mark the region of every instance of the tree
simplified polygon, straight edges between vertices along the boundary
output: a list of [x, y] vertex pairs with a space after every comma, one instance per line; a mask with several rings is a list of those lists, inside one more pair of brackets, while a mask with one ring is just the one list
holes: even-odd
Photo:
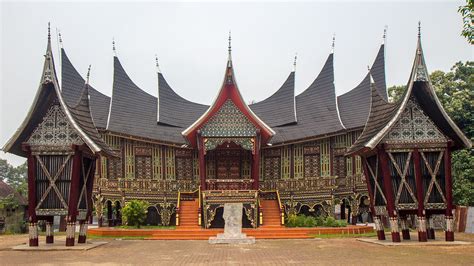
[[465, 37], [468, 41], [470, 44], [474, 44], [474, 0], [466, 0], [466, 4], [465, 6], [461, 6], [458, 8], [458, 12], [462, 15], [463, 21], [463, 29], [461, 35]]
[[9, 164], [7, 160], [0, 159], [0, 179], [8, 184], [12, 187], [20, 194], [26, 197], [28, 188], [27, 175], [27, 167], [26, 162], [23, 164], [16, 167]]
[[146, 218], [147, 210], [147, 209], [149, 205], [147, 202], [140, 200], [133, 200], [131, 201], [126, 203], [125, 207], [122, 210], [122, 219], [127, 225], [132, 226], [136, 226], [138, 229], [142, 225]]
[[[445, 110], [453, 120], [471, 141], [474, 137], [474, 62], [468, 61], [464, 63], [460, 62], [455, 63], [450, 72], [446, 73], [438, 70], [431, 73], [430, 78], [435, 89], [437, 95]], [[474, 206], [474, 153], [472, 149], [470, 150], [463, 150], [452, 152], [453, 193], [454, 199], [454, 203], [458, 205], [467, 205]], [[393, 86], [388, 89], [390, 98], [396, 101], [400, 99], [407, 86]]]

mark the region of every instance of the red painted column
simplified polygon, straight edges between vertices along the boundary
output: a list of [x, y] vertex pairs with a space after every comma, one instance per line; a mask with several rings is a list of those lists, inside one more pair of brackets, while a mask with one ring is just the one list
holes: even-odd
[[394, 198], [392, 188], [391, 175], [389, 169], [389, 164], [390, 162], [387, 154], [383, 147], [379, 147], [378, 152], [377, 150], [379, 161], [379, 165], [381, 168], [384, 184], [384, 192], [387, 202], [387, 209], [390, 221], [391, 232], [392, 238], [392, 242], [400, 242], [400, 235], [398, 226], [398, 222], [397, 211], [396, 213]]
[[37, 202], [36, 195], [36, 159], [32, 153], [30, 146], [24, 146], [23, 150], [27, 152], [27, 162], [28, 168], [27, 172], [28, 176], [28, 210], [29, 232], [29, 246], [38, 246], [38, 233], [36, 211], [36, 206]]
[[444, 161], [445, 177], [446, 203], [446, 209], [445, 218], [446, 222], [445, 241], [454, 241], [454, 229], [453, 206], [452, 186], [451, 165], [451, 149], [449, 143], [444, 153]]
[[97, 162], [95, 159], [91, 159], [91, 164], [92, 164], [89, 177], [88, 178], [86, 189], [86, 199], [88, 208], [87, 210], [87, 214], [85, 220], [80, 221], [80, 227], [79, 232], [78, 243], [86, 243], [87, 234], [88, 226], [89, 221], [92, 215], [93, 204], [92, 199], [92, 194], [94, 182], [96, 163]]
[[79, 191], [79, 187], [82, 168], [82, 153], [78, 145], [73, 145], [73, 149], [74, 153], [73, 157], [72, 174], [70, 186], [70, 190], [68, 210], [68, 215], [66, 218], [67, 225], [66, 228], [66, 246], [74, 246], [75, 230], [76, 221], [76, 217], [78, 213], [77, 207], [78, 203]]
[[418, 203], [417, 217], [418, 223], [417, 229], [418, 233], [418, 238], [419, 242], [426, 242], [427, 240], [426, 220], [424, 206], [424, 197], [423, 184], [421, 167], [422, 167], [421, 163], [420, 154], [417, 148], [415, 148], [412, 154], [413, 155], [414, 169], [415, 178], [417, 191], [416, 192]]
[[207, 189], [206, 186], [206, 172], [205, 153], [205, 148], [203, 138], [202, 138], [200, 133], [198, 132], [197, 140], [198, 146], [198, 155], [200, 171], [199, 170], [200, 176], [200, 180], [201, 190], [203, 191]]
[[367, 161], [366, 157], [361, 157], [362, 162], [364, 171], [366, 176], [366, 181], [368, 190], [370, 206], [372, 217], [374, 221], [378, 238], [378, 240], [386, 240], [385, 235], [382, 220], [381, 222], [381, 217], [376, 215], [375, 208], [374, 209], [375, 200], [374, 195], [370, 182], [371, 176], [367, 166]]
[[259, 172], [260, 164], [260, 132], [257, 132], [257, 135], [255, 139], [252, 166], [253, 186], [254, 191], [259, 189], [259, 176], [260, 170]]
[[54, 232], [53, 230], [54, 216], [48, 216], [46, 220], [46, 242], [47, 244], [51, 244], [54, 243]]

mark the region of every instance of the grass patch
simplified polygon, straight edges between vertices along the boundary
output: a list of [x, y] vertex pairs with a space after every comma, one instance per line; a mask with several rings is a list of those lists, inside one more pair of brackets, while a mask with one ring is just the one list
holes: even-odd
[[158, 226], [144, 225], [139, 228], [135, 226], [121, 225], [123, 226], [118, 226], [115, 228], [126, 229], [174, 229], [177, 227], [173, 226]]
[[321, 235], [315, 234], [311, 234], [312, 237], [324, 239], [341, 238], [347, 238], [366, 237], [372, 237], [377, 236], [377, 233], [375, 232], [369, 232], [371, 233], [352, 234], [319, 234]]

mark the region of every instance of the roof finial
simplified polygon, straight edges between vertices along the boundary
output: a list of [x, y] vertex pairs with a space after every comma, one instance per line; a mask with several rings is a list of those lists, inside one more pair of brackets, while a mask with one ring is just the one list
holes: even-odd
[[418, 24], [418, 36], [420, 39], [421, 35], [421, 21], [419, 21]]
[[115, 41], [114, 36], [112, 42], [114, 56], [118, 55], [116, 53]]
[[383, 39], [382, 44], [385, 44], [387, 36], [387, 33], [388, 25], [385, 25], [383, 33]]
[[48, 40], [51, 40], [50, 23], [49, 21], [48, 24]]
[[89, 80], [90, 76], [91, 65], [89, 65], [86, 77], [86, 84], [89, 84]]
[[297, 53], [295, 53], [293, 67], [293, 72], [297, 71], [296, 70], [297, 57]]
[[228, 47], [229, 56], [231, 53], [231, 32], [229, 29]]
[[59, 42], [60, 47], [63, 48], [63, 44], [62, 37], [60, 30], [58, 30], [58, 34]]
[[334, 33], [332, 38], [331, 53], [334, 53], [335, 45], [335, 33]]
[[161, 73], [160, 69], [157, 55], [155, 53], [155, 58], [156, 68], [158, 73]]

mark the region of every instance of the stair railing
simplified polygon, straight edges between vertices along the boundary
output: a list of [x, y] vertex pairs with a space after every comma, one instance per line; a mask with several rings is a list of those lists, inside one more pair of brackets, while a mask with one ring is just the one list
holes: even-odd
[[262, 208], [260, 197], [258, 197], [257, 200], [259, 211], [259, 224], [262, 225], [263, 225], [263, 206]]
[[198, 189], [198, 225], [201, 226], [202, 222], [202, 216], [201, 211], [202, 213], [201, 202], [201, 186], [199, 186]]
[[280, 195], [278, 190], [276, 190], [276, 194], [280, 210], [281, 221], [281, 225], [284, 225], [285, 221], [284, 216], [284, 209], [281, 203]]
[[177, 201], [176, 214], [176, 226], [179, 226], [179, 217], [180, 205], [181, 193], [182, 192], [178, 191]]

